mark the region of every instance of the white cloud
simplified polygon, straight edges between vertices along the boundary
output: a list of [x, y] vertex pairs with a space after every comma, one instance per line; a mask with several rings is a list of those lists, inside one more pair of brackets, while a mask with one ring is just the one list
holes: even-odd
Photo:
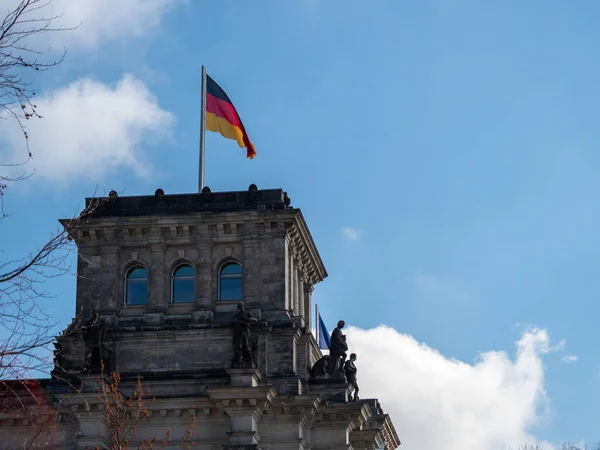
[[[176, 4], [184, 2], [186, 0], [51, 0], [48, 5], [36, 12], [33, 18], [62, 16], [53, 23], [53, 27], [73, 28], [77, 29], [61, 32], [54, 32], [44, 35], [45, 42], [56, 47], [61, 47], [65, 46], [69, 49], [79, 49], [95, 47], [106, 41], [117, 41], [127, 37], [138, 37], [158, 26], [163, 15]], [[12, 4], [16, 5], [19, 1], [11, 0]]]
[[562, 339], [554, 348], [555, 351], [562, 351], [565, 349], [566, 343], [566, 339]]
[[[26, 167], [35, 170], [37, 178], [63, 182], [75, 178], [90, 179], [94, 181], [120, 167], [130, 167], [139, 178], [149, 174], [148, 158], [140, 149], [142, 143], [145, 151], [151, 143], [156, 143], [169, 136], [174, 120], [172, 114], [162, 109], [144, 84], [130, 75], [126, 75], [114, 87], [87, 78], [75, 81], [68, 86], [36, 99], [37, 108], [43, 118], [26, 121], [27, 130], [30, 137], [29, 144], [33, 157]], [[13, 149], [12, 161], [23, 161], [24, 139], [15, 121], [0, 121], [0, 140], [4, 140], [5, 146]]]
[[566, 363], [572, 363], [577, 362], [578, 358], [577, 355], [575, 355], [569, 354], [562, 358], [562, 361]]
[[536, 439], [528, 433], [529, 427], [542, 420], [548, 401], [544, 387], [543, 355], [553, 350], [546, 329], [528, 329], [516, 344], [516, 354], [514, 358], [502, 351], [491, 351], [484, 353], [472, 364], [450, 359], [410, 336], [384, 326], [369, 330], [350, 328], [347, 333], [350, 351], [357, 353], [358, 380], [362, 398], [379, 397], [385, 411], [391, 415], [404, 448], [415, 450], [428, 450], [434, 448], [444, 448], [450, 450], [506, 450], [510, 447], [517, 448], [526, 442], [533, 443]]
[[350, 227], [343, 227], [342, 232], [343, 236], [348, 239], [354, 241], [358, 241], [361, 237], [363, 231], [359, 229]]

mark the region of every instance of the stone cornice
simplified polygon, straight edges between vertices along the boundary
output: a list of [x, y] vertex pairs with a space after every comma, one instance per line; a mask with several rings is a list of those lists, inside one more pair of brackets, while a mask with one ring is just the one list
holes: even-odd
[[373, 422], [377, 422], [377, 424], [384, 440], [386, 443], [386, 449], [393, 450], [401, 445], [400, 441], [394, 426], [388, 414], [384, 414], [380, 415], [373, 416]]
[[308, 280], [314, 285], [322, 281], [327, 277], [327, 273], [303, 216], [300, 210], [293, 210], [295, 218], [286, 224], [287, 231], [300, 263], [304, 270], [304, 274], [308, 276]]
[[261, 240], [287, 236], [295, 252], [304, 277], [309, 284], [315, 284], [327, 277], [327, 273], [300, 209], [286, 209], [274, 211], [251, 211], [229, 212], [217, 214], [200, 212], [176, 216], [153, 216], [107, 217], [98, 218], [80, 224], [77, 229], [77, 241], [80, 246], [100, 245], [118, 245], [122, 247], [137, 246], [149, 246], [160, 240], [167, 245], [196, 245], [202, 241], [223, 242], [227, 241], [246, 242], [257, 242]]
[[219, 410], [224, 411], [228, 411], [246, 409], [253, 409], [259, 413], [270, 408], [273, 400], [278, 395], [272, 387], [229, 387], [227, 388], [215, 388], [206, 390], [209, 397], [214, 403], [215, 407]]
[[338, 422], [346, 422], [351, 429], [358, 428], [368, 421], [372, 414], [371, 409], [366, 402], [358, 401], [360, 402], [351, 402], [343, 403], [333, 402], [324, 404], [316, 414], [315, 416], [317, 420], [325, 423]]

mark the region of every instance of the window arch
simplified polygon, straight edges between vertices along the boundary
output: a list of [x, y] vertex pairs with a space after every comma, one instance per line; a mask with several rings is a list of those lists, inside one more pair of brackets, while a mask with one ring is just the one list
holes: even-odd
[[125, 288], [125, 305], [143, 305], [147, 303], [148, 285], [148, 272], [146, 268], [138, 265], [130, 268], [126, 273]]
[[194, 300], [195, 276], [195, 269], [189, 264], [181, 264], [175, 268], [172, 274], [171, 299], [172, 303], [192, 303]]
[[242, 300], [242, 266], [236, 262], [228, 262], [223, 264], [219, 270], [218, 277], [219, 278], [218, 283], [218, 299], [221, 301], [237, 301]]

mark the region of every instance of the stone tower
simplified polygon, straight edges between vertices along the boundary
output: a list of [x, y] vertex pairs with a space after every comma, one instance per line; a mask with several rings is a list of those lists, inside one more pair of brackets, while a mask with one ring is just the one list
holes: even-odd
[[343, 374], [316, 374], [310, 369], [323, 357], [311, 332], [312, 289], [328, 275], [300, 210], [290, 206], [290, 198], [280, 189], [259, 190], [252, 184], [247, 191], [214, 193], [205, 187], [201, 194], [167, 195], [159, 188], [154, 195], [122, 197], [113, 192], [96, 207], [90, 217], [77, 228], [75, 239], [79, 250], [75, 320], [58, 340], [60, 364], [54, 371], [81, 388], [81, 396], [68, 396], [55, 389], [54, 396], [69, 406], [73, 435], [68, 448], [92, 448], [106, 437], [101, 408], [95, 398], [95, 384], [102, 360], [107, 369], [119, 371], [124, 386], [131, 386], [139, 376], [157, 399], [150, 407], [150, 418], [137, 430], [137, 440], [170, 427], [175, 438], [184, 431], [188, 422], [195, 416], [195, 448], [209, 450], [395, 449], [400, 444], [393, 425], [375, 399], [348, 401], [351, 390]]

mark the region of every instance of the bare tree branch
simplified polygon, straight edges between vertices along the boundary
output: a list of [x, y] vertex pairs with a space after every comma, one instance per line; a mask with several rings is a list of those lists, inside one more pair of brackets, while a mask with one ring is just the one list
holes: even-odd
[[[150, 397], [150, 388], [144, 388], [139, 377], [132, 390], [130, 395], [123, 394], [120, 387], [121, 379], [119, 372], [114, 372], [108, 377], [104, 372], [104, 367], [102, 363], [102, 371], [98, 383], [97, 398], [102, 404], [103, 420], [108, 436], [106, 447], [96, 446], [95, 450], [125, 450], [131, 448], [135, 445], [140, 450], [155, 449], [163, 449], [171, 444], [172, 438], [170, 429], [166, 430], [165, 435], [162, 439], [157, 435], [152, 438], [145, 438], [137, 440], [137, 445], [130, 441], [135, 441], [137, 428], [147, 421], [149, 416], [148, 406], [156, 401]], [[193, 415], [191, 422], [182, 437], [180, 443], [180, 448], [189, 449], [194, 445], [191, 439], [194, 433], [196, 421]]]
[[38, 372], [46, 371], [50, 365], [48, 359], [50, 354], [48, 347], [55, 341], [55, 324], [40, 306], [39, 301], [50, 297], [43, 289], [44, 281], [70, 272], [69, 258], [74, 248], [72, 241], [78, 225], [88, 217], [98, 205], [98, 201], [92, 201], [77, 217], [63, 222], [63, 229], [53, 236], [36, 251], [19, 260], [0, 262], [0, 379], [20, 379]]
[[[43, 14], [53, 0], [19, 0], [17, 6], [7, 12], [5, 17], [0, 19], [0, 120], [12, 119], [16, 121], [24, 136], [27, 155], [18, 165], [22, 165], [32, 158], [28, 143], [28, 135], [25, 123], [31, 119], [42, 118], [33, 99], [36, 94], [34, 87], [35, 75], [56, 66], [62, 62], [66, 54], [65, 48], [60, 53], [53, 52], [51, 48], [39, 48], [32, 44], [41, 45], [40, 36], [48, 33], [72, 30], [72, 28], [61, 28], [53, 25], [62, 15], [53, 15], [47, 16]], [[3, 203], [3, 194], [9, 182], [17, 181], [27, 178], [27, 174], [12, 176], [0, 173], [0, 218], [4, 216]], [[11, 165], [0, 160], [0, 170], [6, 171]]]

